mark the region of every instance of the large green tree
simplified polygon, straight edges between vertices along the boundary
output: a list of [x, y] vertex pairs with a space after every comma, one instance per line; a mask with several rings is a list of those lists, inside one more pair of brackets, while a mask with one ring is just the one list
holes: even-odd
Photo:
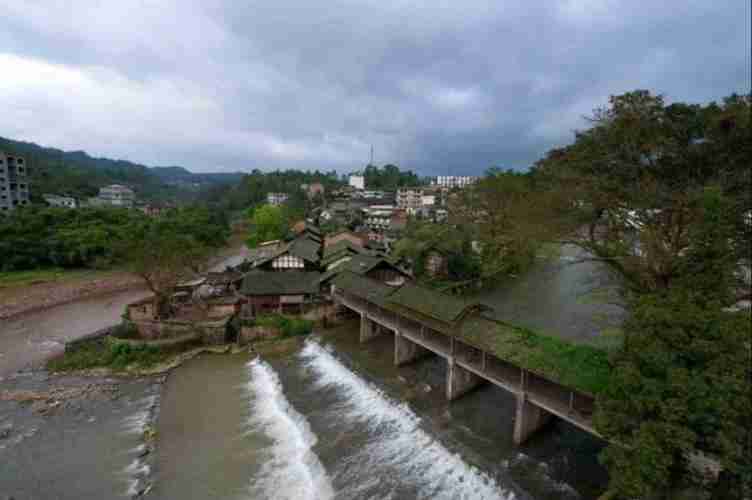
[[180, 282], [194, 277], [204, 269], [210, 252], [210, 247], [199, 240], [195, 235], [182, 232], [176, 216], [145, 221], [133, 229], [127, 238], [121, 241], [118, 248], [120, 256], [130, 271], [141, 278], [154, 296], [155, 309], [160, 316], [168, 316], [171, 311], [171, 298], [176, 287]]
[[281, 239], [288, 233], [288, 222], [283, 210], [280, 206], [267, 205], [263, 205], [250, 211], [250, 221], [249, 236], [246, 242], [250, 248], [254, 248], [262, 242]]
[[694, 201], [705, 186], [718, 185], [734, 206], [728, 214], [737, 230], [733, 236], [739, 259], [748, 259], [749, 225], [744, 222], [745, 214], [752, 210], [749, 186], [752, 143], [750, 139], [750, 97], [730, 96], [721, 106], [714, 103], [704, 106], [677, 103], [666, 105], [662, 96], [655, 96], [646, 91], [636, 91], [611, 98], [610, 107], [596, 110], [591, 120], [592, 127], [577, 134], [574, 144], [551, 152], [534, 167], [536, 185], [549, 187], [549, 199], [555, 209], [550, 211], [548, 226], [556, 229], [562, 241], [572, 243], [586, 250], [592, 259], [602, 261], [621, 277], [629, 290], [638, 293], [668, 290], [679, 275], [679, 269], [691, 243], [690, 233], [699, 218]]
[[724, 470], [718, 495], [742, 495], [741, 485], [749, 478], [749, 390], [750, 331], [749, 312], [728, 312], [728, 307], [749, 296], [749, 283], [743, 280], [750, 267], [750, 159], [752, 155], [750, 136], [750, 96], [731, 96], [718, 105], [666, 104], [663, 98], [642, 90], [612, 97], [608, 107], [594, 112], [590, 129], [577, 133], [574, 144], [551, 152], [533, 169], [535, 187], [546, 192], [551, 206], [547, 224], [560, 241], [578, 245], [588, 253], [588, 259], [601, 261], [621, 278], [628, 311], [623, 348], [615, 355], [609, 389], [599, 399], [596, 426], [610, 442], [603, 456], [611, 474], [611, 488], [622, 498], [671, 498], [696, 475], [690, 470], [691, 457], [699, 453], [716, 456]]
[[632, 296], [630, 307], [631, 314], [625, 326], [629, 332], [622, 350], [615, 355], [611, 382], [600, 400], [595, 422], [597, 427], [612, 443], [602, 456], [611, 473], [611, 488], [627, 498], [674, 498], [680, 489], [705, 487], [693, 461], [698, 453], [718, 460], [724, 471], [718, 484], [709, 489], [716, 490], [719, 499], [743, 498], [751, 493], [750, 419], [752, 415], [750, 340], [752, 336], [749, 311], [732, 311], [723, 306], [734, 298], [737, 266], [732, 236], [734, 229], [728, 214], [729, 204], [718, 189], [709, 188], [698, 199], [700, 218], [690, 231], [691, 242], [670, 289]]

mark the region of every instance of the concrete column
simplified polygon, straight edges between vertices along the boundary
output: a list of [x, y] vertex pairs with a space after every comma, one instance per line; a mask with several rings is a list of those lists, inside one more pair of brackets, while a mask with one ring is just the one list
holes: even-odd
[[521, 392], [517, 394], [517, 402], [513, 441], [518, 445], [523, 443], [534, 433], [546, 424], [550, 420], [553, 415], [547, 411], [531, 403], [527, 398], [525, 392]]
[[377, 324], [373, 321], [369, 319], [365, 313], [361, 313], [360, 330], [360, 336], [359, 338], [361, 343], [364, 343], [373, 338], [381, 333], [381, 330]]
[[481, 384], [485, 380], [472, 372], [456, 364], [452, 356], [446, 361], [448, 362], [447, 371], [446, 394], [447, 400], [451, 401], [468, 392]]
[[425, 356], [432, 352], [420, 345], [413, 342], [401, 335], [399, 331], [396, 331], [394, 336], [395, 340], [395, 352], [394, 363], [397, 367]]

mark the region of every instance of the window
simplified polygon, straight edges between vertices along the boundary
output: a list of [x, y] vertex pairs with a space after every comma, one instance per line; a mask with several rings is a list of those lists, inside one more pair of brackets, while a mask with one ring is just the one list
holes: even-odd
[[19, 183], [19, 187], [22, 189], [25, 189], [26, 188], [26, 184], [22, 183], [20, 185]]
[[24, 173], [24, 168], [19, 166], [20, 167], [17, 167], [18, 174], [19, 173]]
[[23, 158], [18, 158], [17, 161], [18, 164], [23, 164], [24, 162]]

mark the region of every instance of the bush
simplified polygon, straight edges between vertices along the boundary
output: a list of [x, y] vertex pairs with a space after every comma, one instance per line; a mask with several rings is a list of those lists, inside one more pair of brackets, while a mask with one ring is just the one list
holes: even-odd
[[101, 367], [108, 367], [119, 370], [125, 369], [128, 365], [135, 365], [141, 367], [147, 367], [158, 363], [164, 359], [166, 353], [156, 347], [147, 345], [137, 346], [121, 343], [113, 343], [106, 345], [91, 343], [82, 346], [74, 352], [66, 353], [60, 357], [48, 362], [47, 367], [53, 371], [63, 371], [80, 370]]
[[116, 338], [125, 339], [134, 339], [139, 338], [139, 333], [137, 328], [135, 324], [129, 321], [125, 320], [113, 328], [111, 335]]
[[278, 328], [284, 337], [288, 337], [305, 335], [311, 332], [313, 328], [313, 322], [302, 318], [295, 318], [278, 314], [272, 314], [257, 317], [255, 321], [256, 326], [262, 326]]

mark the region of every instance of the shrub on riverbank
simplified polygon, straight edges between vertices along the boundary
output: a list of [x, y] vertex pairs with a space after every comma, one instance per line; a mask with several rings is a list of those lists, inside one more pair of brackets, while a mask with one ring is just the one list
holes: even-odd
[[48, 361], [47, 368], [52, 371], [70, 371], [105, 367], [117, 370], [122, 370], [129, 366], [135, 366], [143, 368], [152, 366], [165, 360], [170, 355], [165, 351], [153, 346], [132, 346], [128, 344], [119, 344], [107, 343], [103, 345], [92, 342], [82, 346], [73, 352], [66, 353], [59, 357]]
[[279, 329], [283, 337], [290, 337], [294, 336], [305, 335], [311, 332], [313, 328], [313, 321], [299, 318], [295, 318], [279, 314], [271, 314], [257, 317], [254, 322], [256, 326], [269, 327]]

